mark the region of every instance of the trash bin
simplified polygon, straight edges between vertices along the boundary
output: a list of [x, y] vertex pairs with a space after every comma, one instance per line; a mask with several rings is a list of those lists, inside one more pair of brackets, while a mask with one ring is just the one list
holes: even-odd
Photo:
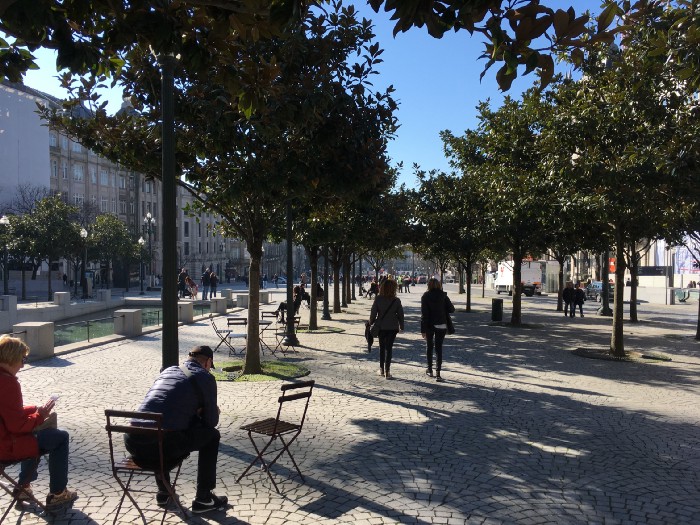
[[503, 299], [497, 298], [492, 298], [492, 315], [491, 317], [492, 321], [502, 321], [503, 317]]

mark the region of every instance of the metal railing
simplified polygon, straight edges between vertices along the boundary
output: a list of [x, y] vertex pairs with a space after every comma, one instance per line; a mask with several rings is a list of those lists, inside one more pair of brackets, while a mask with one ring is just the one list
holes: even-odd
[[54, 345], [55, 347], [82, 341], [86, 341], [90, 342], [91, 338], [96, 338], [103, 337], [114, 334], [114, 319], [121, 316], [112, 316], [91, 320], [55, 325], [54, 334]]

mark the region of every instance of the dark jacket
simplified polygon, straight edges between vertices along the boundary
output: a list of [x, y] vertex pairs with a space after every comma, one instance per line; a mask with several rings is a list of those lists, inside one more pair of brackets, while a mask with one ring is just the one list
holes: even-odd
[[562, 298], [564, 302], [569, 303], [573, 302], [574, 300], [575, 290], [572, 288], [566, 287], [562, 292]]
[[384, 316], [380, 325], [380, 330], [393, 331], [404, 330], [404, 314], [401, 302], [399, 298], [378, 295], [373, 303], [370, 316], [370, 324], [374, 323], [374, 321]]
[[580, 305], [584, 304], [585, 300], [585, 291], [581, 288], [576, 288], [574, 292], [574, 301], [576, 305]]
[[[219, 416], [217, 405], [217, 386], [214, 377], [196, 361], [187, 361], [183, 364], [193, 373], [189, 379], [178, 366], [169, 367], [163, 370], [147, 394], [139, 409], [141, 411], [163, 413], [163, 429], [168, 430], [184, 430], [191, 427], [197, 416], [201, 416], [201, 421], [205, 426], [214, 427], [218, 424]], [[202, 401], [196, 390], [192, 382], [196, 382], [202, 392]]]
[[447, 323], [447, 315], [454, 312], [455, 309], [446, 292], [436, 288], [425, 292], [421, 298], [421, 333], [426, 333], [433, 330], [435, 325], [443, 325]]
[[24, 406], [20, 385], [17, 378], [3, 369], [0, 373], [0, 410], [0, 460], [17, 460], [39, 455], [38, 442], [33, 433], [33, 429], [45, 421], [39, 413], [36, 406]]

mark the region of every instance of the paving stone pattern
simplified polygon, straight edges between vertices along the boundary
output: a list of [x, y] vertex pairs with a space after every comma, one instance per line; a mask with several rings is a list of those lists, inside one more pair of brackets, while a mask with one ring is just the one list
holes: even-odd
[[[490, 324], [491, 296], [476, 289], [471, 313], [464, 312], [465, 297], [449, 286], [451, 297], [460, 310], [454, 316], [457, 333], [445, 340], [444, 384], [425, 376], [424, 343], [419, 333], [420, 286], [403, 295], [407, 332], [399, 334], [394, 350], [393, 381], [378, 376], [378, 348], [367, 355], [363, 333], [371, 302], [360, 298], [326, 324], [346, 330], [340, 333], [300, 333], [300, 352], [284, 359], [304, 363], [317, 383], [304, 432], [292, 449], [307, 481], [285, 477], [294, 471], [285, 459], [272, 470], [283, 494], [278, 496], [265, 473], [258, 469], [239, 484], [235, 480], [253, 457], [253, 449], [240, 425], [264, 416], [274, 416], [280, 382], [219, 383], [222, 443], [219, 456], [217, 493], [229, 495], [230, 509], [192, 518], [190, 522], [227, 524], [350, 523], [356, 525], [393, 523], [444, 524], [700, 524], [700, 439], [698, 371], [700, 367], [700, 343], [694, 340], [697, 305], [640, 306], [641, 324], [625, 326], [627, 348], [669, 353], [672, 363], [623, 363], [580, 358], [569, 352], [577, 346], [603, 346], [609, 343], [611, 320], [594, 315], [594, 306], [587, 302], [585, 318], [568, 319], [556, 311], [553, 297], [523, 298], [525, 329]], [[60, 426], [71, 432], [70, 486], [81, 494], [73, 509], [52, 521], [57, 524], [110, 524], [120, 493], [109, 471], [104, 408], [136, 409], [160, 369], [161, 337], [157, 333], [71, 353], [27, 366], [20, 374], [26, 402], [41, 403], [52, 393], [61, 393], [57, 404]], [[206, 320], [179, 329], [180, 355], [196, 344], [218, 342]], [[195, 491], [196, 457], [185, 463], [177, 491], [188, 508]], [[46, 523], [40, 516], [12, 511], [7, 523]], [[48, 473], [44, 462], [34, 492], [45, 494]], [[140, 522], [129, 504], [119, 523]], [[162, 515], [155, 508], [146, 512], [147, 523], [158, 523]], [[181, 523], [181, 516], [169, 512], [165, 523]], [[148, 506], [151, 496], [142, 495], [139, 501]], [[505, 298], [505, 316], [510, 315], [509, 298]], [[308, 319], [308, 310], [302, 310], [302, 323]]]

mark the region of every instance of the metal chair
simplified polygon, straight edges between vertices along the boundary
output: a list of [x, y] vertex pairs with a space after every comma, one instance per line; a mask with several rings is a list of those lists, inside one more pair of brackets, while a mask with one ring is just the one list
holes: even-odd
[[[237, 354], [243, 355], [246, 351], [247, 337], [247, 319], [240, 317], [227, 317], [227, 325], [229, 332], [228, 337], [229, 343], [229, 356], [234, 356]], [[234, 339], [243, 339], [245, 343], [242, 343], [240, 352], [236, 352], [235, 346], [232, 341]], [[239, 331], [233, 331], [237, 327], [243, 327], [242, 330], [238, 328]]]
[[[279, 489], [270, 471], [271, 467], [276, 463], [285, 452], [286, 452], [303, 482], [304, 478], [289, 449], [291, 445], [298, 437], [302, 430], [315, 381], [311, 380], [302, 382], [285, 384], [281, 387], [282, 394], [278, 399], [278, 409], [276, 418], [269, 418], [244, 425], [240, 428], [248, 432], [248, 436], [257, 454], [255, 458], [239, 477], [237, 482], [247, 475], [252, 467], [260, 461], [262, 468], [267, 474], [276, 490], [279, 494]], [[290, 402], [305, 400], [304, 408], [300, 418], [296, 418], [296, 422], [290, 422], [282, 419], [283, 413], [287, 416], [291, 410], [288, 406]], [[263, 445], [260, 449], [252, 434], [263, 436], [262, 441]], [[282, 447], [268, 450], [278, 439]], [[265, 461], [265, 454], [274, 455], [271, 460]]]
[[[285, 355], [289, 350], [291, 346], [293, 353], [297, 351], [295, 345], [289, 345], [283, 344], [287, 334], [287, 327], [286, 323], [279, 322], [277, 327], [276, 336], [276, 345], [273, 351], [274, 356], [277, 350], [281, 351]], [[300, 324], [301, 316], [299, 315], [294, 315], [294, 333], [296, 334], [298, 330]]]
[[[25, 490], [20, 485], [18, 481], [7, 473], [7, 469], [20, 464], [23, 460], [13, 460], [11, 461], [0, 461], [0, 475], [7, 483], [0, 483], [0, 487], [9, 495], [12, 496], [12, 500], [6, 508], [0, 520], [0, 524], [4, 521], [10, 511], [16, 504], [19, 509], [21, 505], [20, 496], [24, 495], [45, 514], [48, 510], [33, 494]], [[35, 459], [35, 468], [38, 467], [40, 457], [26, 459]]]
[[[163, 443], [164, 431], [162, 427], [162, 414], [158, 413], [105, 409], [106, 426], [109, 442], [110, 458], [112, 473], [122, 490], [122, 495], [116, 510], [113, 523], [116, 524], [125, 498], [127, 496], [139, 513], [145, 525], [146, 520], [142, 510], [131, 493], [138, 492], [155, 493], [154, 489], [148, 490], [131, 486], [132, 482], [152, 478], [159, 479], [166, 488], [169, 498], [164, 506], [161, 524], [165, 521], [168, 502], [174, 502], [178, 511], [182, 514], [184, 520], [188, 519], [187, 513], [180, 503], [175, 492], [175, 488], [180, 472], [182, 462], [186, 457], [180, 458], [175, 465], [176, 469], [173, 481], [169, 482], [164, 458]], [[147, 465], [138, 465], [126, 450], [123, 457], [116, 457], [115, 452], [113, 434], [136, 434], [153, 438], [157, 441], [158, 449], [158, 457], [152, 458], [154, 463]]]
[[229, 355], [232, 351], [235, 352], [235, 350], [229, 341], [229, 335], [232, 331], [229, 329], [222, 329], [218, 328], [213, 315], [210, 315], [210, 321], [212, 328], [220, 341], [214, 349], [213, 351], [216, 352], [221, 345], [224, 344], [229, 348]]

